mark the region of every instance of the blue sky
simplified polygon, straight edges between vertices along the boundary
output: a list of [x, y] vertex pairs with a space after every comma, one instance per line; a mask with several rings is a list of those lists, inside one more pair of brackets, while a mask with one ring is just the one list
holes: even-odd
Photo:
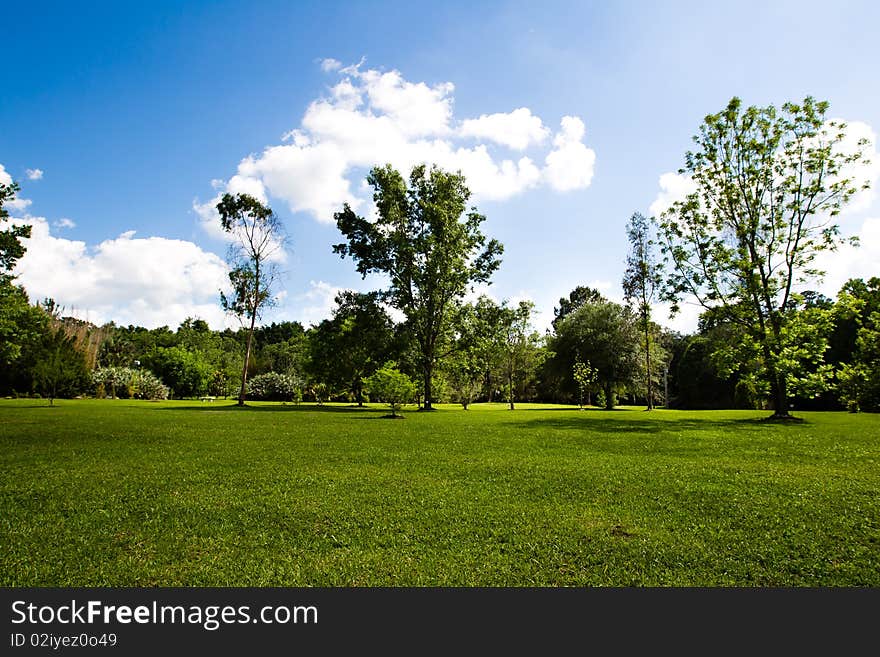
[[[423, 154], [473, 173], [474, 202], [487, 217], [483, 231], [505, 243], [504, 262], [488, 292], [499, 299], [531, 298], [538, 306], [537, 325], [546, 326], [556, 302], [578, 284], [592, 284], [616, 299], [627, 246], [623, 227], [630, 214], [657, 208], [661, 175], [677, 171], [704, 115], [720, 110], [734, 94], [749, 104], [779, 104], [809, 95], [832, 102], [830, 116], [844, 118], [870, 138], [880, 125], [878, 6], [875, 2], [747, 2], [337, 3], [323, 2], [27, 3], [5, 6], [1, 36], [6, 60], [0, 75], [0, 173], [23, 185], [15, 215], [35, 225], [35, 236], [18, 272], [33, 298], [49, 296], [93, 321], [174, 326], [187, 316], [202, 316], [217, 326], [222, 320], [216, 288], [223, 279], [225, 246], [212, 229], [210, 203], [221, 191], [258, 187], [289, 229], [293, 249], [286, 261], [281, 303], [267, 319], [320, 320], [338, 288], [371, 289], [379, 282], [359, 279], [351, 262], [332, 255], [331, 245], [341, 239], [327, 209], [352, 199], [369, 212], [369, 193], [360, 187], [370, 158], [404, 164]], [[880, 204], [871, 193], [841, 218], [845, 232], [862, 235], [862, 248], [829, 260], [825, 293], [833, 294], [847, 276], [880, 274]], [[672, 325], [691, 328], [696, 313], [692, 308]]]

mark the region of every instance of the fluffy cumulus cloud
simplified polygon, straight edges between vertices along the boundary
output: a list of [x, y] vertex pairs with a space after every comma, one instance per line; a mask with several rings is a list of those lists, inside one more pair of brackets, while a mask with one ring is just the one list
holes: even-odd
[[[584, 142], [585, 129], [582, 119], [565, 116], [550, 146], [546, 145], [551, 133], [540, 117], [533, 115], [529, 107], [458, 120], [454, 115], [454, 85], [449, 82], [434, 84], [407, 81], [400, 72], [363, 69], [363, 63], [346, 67], [334, 59], [321, 60], [321, 69], [336, 78], [326, 94], [310, 103], [299, 125], [285, 134], [280, 143], [243, 158], [236, 172], [217, 190], [234, 192], [251, 186], [270, 197], [285, 202], [293, 212], [308, 213], [321, 222], [329, 222], [346, 201], [357, 210], [369, 205], [370, 192], [361, 185], [366, 171], [375, 164], [390, 163], [403, 172], [420, 163], [433, 163], [447, 170], [462, 170], [476, 200], [503, 200], [544, 184], [559, 192], [587, 188], [592, 179], [595, 154]], [[195, 201], [194, 208], [208, 229], [216, 233], [213, 210], [217, 197], [206, 202]]]
[[111, 320], [121, 325], [138, 324], [150, 328], [166, 325], [175, 327], [188, 316], [200, 317], [216, 328], [223, 326], [226, 320], [218, 302], [218, 291], [227, 284], [227, 268], [222, 259], [191, 242], [157, 237], [137, 238], [132, 230], [90, 248], [83, 242], [53, 236], [46, 218], [29, 216], [15, 221], [25, 221], [33, 227], [31, 237], [25, 241], [27, 251], [16, 267], [19, 282], [26, 288], [32, 300], [51, 296], [70, 313], [98, 324]]
[[478, 118], [464, 120], [460, 129], [460, 134], [465, 137], [484, 138], [516, 150], [522, 151], [530, 146], [542, 143], [549, 136], [549, 131], [539, 117], [533, 115], [528, 108], [519, 108], [509, 113], [497, 113], [489, 115], [482, 115]]
[[552, 188], [558, 191], [568, 191], [586, 187], [590, 184], [593, 174], [595, 160], [595, 152], [584, 144], [585, 126], [582, 120], [573, 116], [564, 116], [561, 121], [561, 128], [554, 138], [553, 144], [554, 148], [545, 158], [545, 178]]
[[33, 169], [26, 169], [26, 174], [29, 180], [41, 180], [44, 174], [43, 170], [37, 168]]

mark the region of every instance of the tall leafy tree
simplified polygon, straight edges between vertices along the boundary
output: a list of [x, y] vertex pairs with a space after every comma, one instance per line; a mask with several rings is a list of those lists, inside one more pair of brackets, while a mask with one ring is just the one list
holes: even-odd
[[255, 323], [263, 309], [273, 303], [273, 286], [276, 282], [277, 270], [274, 259], [280, 256], [285, 246], [285, 238], [281, 222], [270, 208], [248, 194], [231, 195], [226, 193], [217, 205], [222, 227], [232, 238], [227, 259], [231, 267], [229, 274], [232, 291], [229, 295], [221, 292], [221, 303], [224, 309], [236, 316], [244, 323], [249, 323], [238, 401], [238, 405], [245, 405], [248, 368], [251, 356]]
[[662, 277], [654, 252], [654, 244], [651, 221], [639, 213], [633, 213], [626, 227], [630, 248], [626, 261], [626, 267], [622, 285], [625, 297], [628, 302], [635, 302], [644, 337], [645, 368], [647, 391], [647, 409], [652, 410], [653, 404], [651, 354], [651, 304], [662, 281]]
[[359, 216], [346, 204], [341, 212], [335, 214], [336, 224], [348, 242], [333, 246], [334, 252], [355, 260], [359, 274], [380, 273], [389, 277], [389, 287], [381, 294], [390, 304], [404, 313], [418, 348], [418, 367], [423, 383], [424, 409], [432, 409], [432, 381], [440, 350], [449, 333], [452, 306], [476, 283], [487, 282], [500, 265], [501, 244], [495, 240], [487, 241], [479, 226], [486, 219], [475, 208], [467, 209], [470, 192], [462, 175], [420, 165], [412, 169], [408, 185], [402, 175], [389, 165], [373, 168], [366, 181], [373, 187], [378, 216], [375, 222]]
[[774, 406], [774, 418], [788, 419], [790, 391], [801, 362], [814, 360], [826, 346], [804, 327], [794, 326], [801, 320], [792, 303], [797, 288], [822, 274], [814, 266], [815, 255], [840, 243], [839, 228], [832, 220], [863, 183], [856, 181], [855, 166], [863, 162], [864, 140], [853, 149], [845, 148], [846, 125], [825, 119], [828, 104], [808, 97], [801, 104], [785, 103], [779, 111], [773, 106], [744, 108], [740, 99], [734, 97], [723, 111], [707, 116], [694, 139], [697, 148], [686, 153], [684, 172], [693, 182], [695, 190], [661, 215], [662, 248], [669, 265], [664, 296], [676, 307], [683, 294], [693, 297], [706, 308], [717, 309], [740, 328], [740, 350], [746, 355], [757, 354]]

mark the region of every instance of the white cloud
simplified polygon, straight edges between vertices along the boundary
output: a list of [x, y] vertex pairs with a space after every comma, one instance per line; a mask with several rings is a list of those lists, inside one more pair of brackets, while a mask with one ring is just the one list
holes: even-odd
[[38, 180], [42, 179], [44, 174], [43, 170], [37, 168], [33, 169], [26, 169], [26, 174], [29, 180]]
[[341, 62], [333, 58], [326, 58], [321, 60], [320, 64], [322, 71], [326, 72], [330, 72], [335, 71], [341, 68], [342, 66]]
[[[31, 200], [22, 198], [17, 195], [12, 198], [5, 201], [3, 206], [8, 210], [16, 211], [20, 212], [26, 209], [32, 204]], [[0, 163], [0, 184], [10, 186], [13, 182], [11, 175], [6, 171], [4, 165]]]
[[568, 191], [585, 188], [590, 185], [594, 170], [595, 158], [595, 152], [582, 142], [585, 132], [585, 126], [581, 119], [571, 116], [564, 116], [561, 121], [561, 129], [554, 138], [554, 148], [545, 158], [544, 176], [552, 188], [558, 191]]
[[[292, 211], [309, 213], [317, 220], [330, 223], [346, 201], [356, 209], [369, 205], [370, 192], [361, 187], [365, 173], [371, 167], [389, 162], [405, 174], [418, 163], [431, 163], [452, 171], [462, 170], [475, 200], [504, 200], [545, 183], [560, 191], [589, 186], [596, 154], [583, 144], [584, 123], [576, 117], [565, 117], [543, 171], [530, 157], [508, 158], [493, 156], [486, 143], [472, 143], [478, 137], [510, 150], [520, 150], [544, 142], [549, 133], [541, 119], [524, 107], [509, 112], [482, 116], [457, 122], [453, 115], [453, 83], [408, 82], [399, 71], [362, 70], [363, 60], [357, 65], [342, 67], [334, 60], [321, 68], [340, 77], [325, 97], [314, 100], [307, 108], [300, 125], [282, 135], [282, 144], [267, 146], [262, 153], [245, 156], [227, 185], [228, 189], [246, 179], [262, 185], [267, 195], [285, 202]], [[211, 213], [213, 200], [206, 203], [195, 202], [193, 206], [213, 234], [217, 223]]]
[[652, 216], [659, 217], [662, 213], [671, 208], [673, 204], [686, 198], [686, 196], [696, 190], [696, 185], [690, 177], [685, 175], [672, 172], [666, 172], [660, 176], [659, 181], [660, 190], [656, 198], [649, 207], [649, 211]]
[[542, 143], [548, 136], [550, 131], [544, 126], [540, 118], [531, 114], [530, 109], [523, 107], [508, 113], [485, 114], [476, 119], [468, 119], [463, 122], [459, 133], [466, 137], [485, 138], [515, 150], [524, 150], [530, 146]]
[[76, 227], [76, 223], [72, 220], [68, 218], [62, 218], [52, 223], [53, 227], [60, 229], [71, 229]]
[[345, 289], [320, 280], [316, 281], [312, 280], [309, 284], [309, 288], [306, 292], [294, 297], [299, 306], [298, 319], [304, 326], [315, 325], [330, 317], [335, 306], [335, 298], [337, 294]]
[[52, 236], [48, 221], [41, 217], [27, 217], [26, 221], [33, 227], [31, 237], [25, 241], [27, 251], [15, 269], [32, 300], [52, 297], [70, 313], [100, 324], [111, 320], [121, 325], [136, 324], [152, 328], [163, 325], [175, 327], [188, 316], [200, 317], [218, 329], [227, 323], [219, 302], [219, 290], [227, 284], [227, 268], [222, 259], [190, 242], [157, 237], [135, 238], [132, 230], [90, 248], [83, 242]]
[[844, 245], [835, 251], [826, 251], [819, 254], [814, 262], [816, 267], [827, 273], [818, 285], [807, 285], [808, 288], [817, 289], [827, 296], [835, 298], [843, 284], [851, 278], [868, 278], [880, 275], [880, 217], [868, 217], [862, 224], [859, 230], [853, 231], [859, 238], [859, 246]]

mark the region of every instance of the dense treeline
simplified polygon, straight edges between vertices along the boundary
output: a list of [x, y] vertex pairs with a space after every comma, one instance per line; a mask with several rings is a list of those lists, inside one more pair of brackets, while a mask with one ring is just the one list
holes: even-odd
[[[467, 404], [485, 401], [583, 403], [610, 408], [619, 403], [646, 404], [648, 376], [644, 364], [645, 341], [637, 311], [608, 300], [591, 288], [579, 287], [558, 302], [552, 327], [542, 335], [530, 327], [530, 304], [514, 307], [483, 297], [471, 304], [458, 304], [434, 380], [433, 401]], [[78, 396], [194, 398], [204, 396], [236, 397], [247, 338], [247, 329], [214, 331], [201, 319], [187, 319], [174, 329], [91, 324], [66, 316], [50, 301], [31, 306], [22, 288], [7, 285], [0, 300], [5, 325], [15, 324], [15, 339], [4, 338], [0, 394], [61, 398]], [[307, 329], [297, 322], [278, 322], [255, 328], [249, 372], [249, 398], [285, 401], [370, 401], [364, 382], [389, 361], [417, 382], [419, 372], [407, 323], [395, 324], [375, 294], [339, 293], [333, 316]], [[793, 408], [880, 411], [880, 278], [848, 280], [835, 301], [817, 294], [804, 294], [800, 312], [820, 312], [830, 318], [824, 361], [815, 367], [832, 366], [834, 373], [827, 388], [813, 396], [794, 396]], [[650, 323], [653, 404], [692, 409], [769, 407], [770, 400], [746, 367], [730, 374], [720, 355], [736, 328], [705, 312], [694, 335], [675, 334]], [[576, 363], [586, 364], [592, 372], [582, 387], [576, 378]], [[159, 381], [148, 388], [145, 376], [151, 373]]]

